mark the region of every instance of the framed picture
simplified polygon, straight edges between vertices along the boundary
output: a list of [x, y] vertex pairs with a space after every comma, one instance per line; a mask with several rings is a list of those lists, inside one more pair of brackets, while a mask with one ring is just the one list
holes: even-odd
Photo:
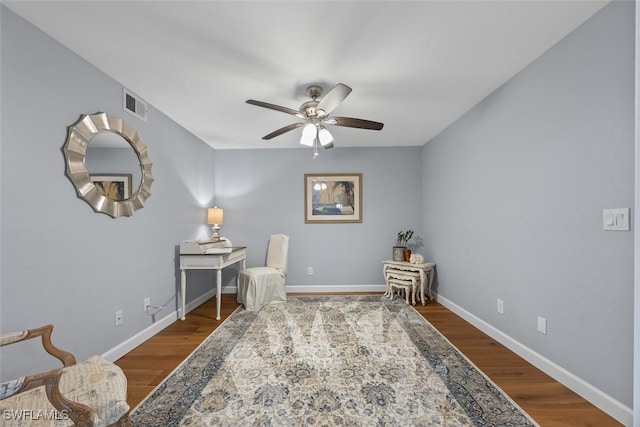
[[99, 193], [112, 200], [117, 201], [123, 201], [129, 199], [132, 194], [132, 174], [98, 174], [89, 176], [97, 189]]
[[362, 223], [362, 173], [329, 174], [304, 174], [304, 183], [305, 223]]

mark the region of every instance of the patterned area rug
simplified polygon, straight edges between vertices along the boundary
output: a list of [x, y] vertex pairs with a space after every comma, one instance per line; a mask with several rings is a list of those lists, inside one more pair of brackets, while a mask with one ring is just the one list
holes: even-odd
[[135, 426], [331, 426], [533, 426], [537, 424], [455, 348], [413, 308], [400, 299], [390, 300], [380, 296], [317, 296], [313, 297], [289, 297], [288, 302], [269, 305], [257, 313], [239, 309], [219, 327], [153, 392], [134, 410], [131, 417]]

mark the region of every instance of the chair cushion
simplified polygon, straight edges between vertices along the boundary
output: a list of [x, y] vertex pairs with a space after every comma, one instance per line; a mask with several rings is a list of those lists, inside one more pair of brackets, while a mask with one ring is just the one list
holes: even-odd
[[[126, 377], [120, 368], [116, 365], [99, 356], [94, 356], [83, 362], [64, 368], [60, 381], [59, 387], [61, 392], [67, 399], [87, 405], [94, 410], [94, 427], [112, 425], [130, 410], [127, 401], [127, 382]], [[60, 427], [73, 426], [71, 419], [65, 419], [64, 414], [57, 413], [47, 397], [44, 385], [0, 401], [0, 414], [2, 414], [2, 425], [8, 427], [43, 426], [51, 426]], [[21, 420], [18, 416], [7, 416], [7, 414], [23, 415]]]
[[2, 334], [0, 336], [0, 346], [2, 346], [10, 344], [19, 341], [25, 337], [26, 337], [28, 331], [26, 330], [22, 331]]
[[20, 377], [20, 378], [13, 380], [1, 383], [0, 386], [0, 399], [4, 399], [6, 397], [10, 396], [17, 390], [21, 387], [26, 377]]

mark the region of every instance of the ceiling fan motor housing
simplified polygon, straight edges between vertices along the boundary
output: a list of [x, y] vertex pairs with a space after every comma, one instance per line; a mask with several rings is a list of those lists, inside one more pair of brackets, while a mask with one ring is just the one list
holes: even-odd
[[304, 115], [308, 118], [314, 118], [318, 116], [319, 110], [316, 108], [319, 102], [315, 100], [311, 100], [313, 101], [308, 101], [302, 104], [300, 108], [300, 112], [304, 113]]
[[317, 110], [317, 106], [320, 102], [316, 99], [322, 94], [323, 90], [322, 87], [318, 85], [311, 85], [307, 87], [307, 95], [313, 99], [302, 104], [299, 110], [308, 118], [311, 119], [324, 116], [323, 112]]

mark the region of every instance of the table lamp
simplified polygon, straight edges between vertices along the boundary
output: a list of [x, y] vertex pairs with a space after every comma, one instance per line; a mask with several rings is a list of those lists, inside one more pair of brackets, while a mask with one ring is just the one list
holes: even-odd
[[212, 225], [212, 229], [213, 233], [210, 240], [216, 241], [220, 241], [220, 236], [219, 231], [221, 227], [220, 226], [223, 222], [223, 209], [216, 206], [212, 208], [208, 208], [208, 224]]

